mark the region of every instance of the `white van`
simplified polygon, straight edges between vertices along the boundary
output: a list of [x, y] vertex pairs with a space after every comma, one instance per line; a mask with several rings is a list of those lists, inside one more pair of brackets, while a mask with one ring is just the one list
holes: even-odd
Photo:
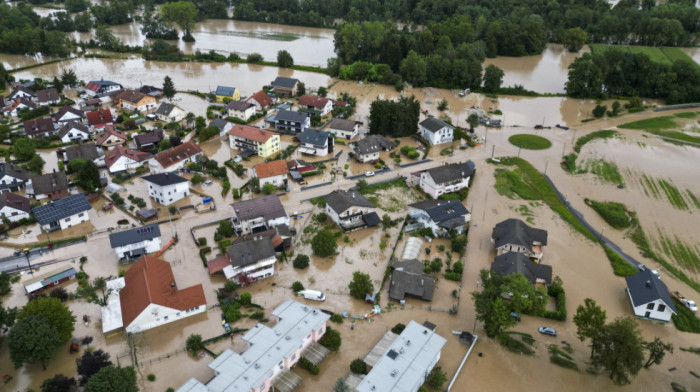
[[303, 295], [305, 299], [313, 300], [318, 301], [325, 301], [325, 294], [320, 291], [312, 290], [304, 290], [300, 292], [299, 291], [299, 295]]

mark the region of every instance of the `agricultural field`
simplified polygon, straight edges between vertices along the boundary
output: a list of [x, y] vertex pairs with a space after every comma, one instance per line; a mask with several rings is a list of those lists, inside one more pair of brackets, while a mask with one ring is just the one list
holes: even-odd
[[688, 60], [695, 64], [692, 58], [680, 49], [675, 47], [668, 47], [660, 48], [656, 47], [638, 46], [608, 45], [604, 44], [589, 44], [590, 47], [593, 53], [603, 53], [608, 50], [614, 49], [634, 53], [643, 53], [650, 57], [651, 60], [660, 63], [670, 65], [674, 61], [683, 59]]
[[700, 112], [688, 112], [684, 113], [679, 113], [672, 116], [665, 116], [636, 121], [619, 125], [618, 128], [627, 129], [642, 130], [662, 137], [664, 141], [670, 142], [676, 144], [686, 144], [688, 143], [700, 145], [700, 128], [692, 121], [700, 116]]
[[666, 179], [661, 179], [655, 178], [644, 173], [639, 173], [628, 169], [624, 172], [628, 178], [632, 179], [632, 183], [637, 183], [647, 197], [653, 198], [659, 200], [666, 199], [675, 209], [683, 210], [700, 209], [700, 195], [697, 195], [688, 189], [682, 190], [677, 187], [670, 178]]

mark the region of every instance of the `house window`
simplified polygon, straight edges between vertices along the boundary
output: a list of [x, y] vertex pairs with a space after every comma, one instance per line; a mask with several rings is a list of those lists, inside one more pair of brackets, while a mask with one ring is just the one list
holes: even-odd
[[650, 303], [647, 305], [647, 309], [649, 310], [653, 310], [654, 308], [654, 303], [652, 303], [654, 302]]
[[296, 357], [296, 354], [293, 354], [291, 358], [292, 361], [294, 361]]
[[659, 304], [658, 308], [657, 306], [657, 311], [661, 312], [665, 311], [666, 307], [667, 306], [663, 304]]
[[167, 321], [168, 320], [168, 316], [164, 316], [164, 321]]
[[81, 213], [77, 216], [79, 217], [83, 217], [84, 215], [84, 213]]
[[65, 222], [68, 222], [72, 219], [69, 217], [67, 218], [65, 218]]

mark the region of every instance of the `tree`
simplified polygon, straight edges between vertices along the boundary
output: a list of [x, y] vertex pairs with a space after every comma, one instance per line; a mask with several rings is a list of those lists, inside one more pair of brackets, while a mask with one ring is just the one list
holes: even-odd
[[641, 336], [639, 328], [635, 320], [631, 318], [627, 317], [617, 319], [603, 328], [600, 338], [600, 343], [596, 350], [592, 360], [593, 364], [597, 366], [602, 366], [609, 374], [610, 379], [615, 383], [619, 385], [625, 385], [631, 382], [630, 377], [636, 375], [642, 367], [644, 362], [644, 342]]
[[6, 272], [4, 271], [0, 273], [0, 297], [2, 297], [10, 293], [12, 290], [10, 279], [10, 275]]
[[400, 335], [406, 327], [405, 324], [401, 323], [397, 323], [391, 330], [392, 332], [398, 335]]
[[366, 294], [374, 292], [374, 287], [372, 282], [368, 274], [357, 271], [353, 273], [353, 278], [348, 286], [350, 290], [350, 295], [355, 298], [361, 300], [365, 299]]
[[243, 292], [242, 294], [241, 292], [239, 299], [241, 304], [246, 306], [251, 304], [252, 302], [252, 295], [248, 292]]
[[262, 188], [262, 192], [267, 195], [274, 193], [277, 189], [278, 188], [274, 185], [270, 183], [266, 183]]
[[584, 98], [597, 97], [602, 93], [603, 77], [601, 71], [593, 61], [592, 57], [589, 53], [585, 53], [576, 59], [569, 67], [568, 79], [566, 83], [566, 90], [568, 95], [577, 98]]
[[75, 317], [71, 312], [60, 300], [53, 298], [38, 297], [28, 302], [17, 316], [17, 321], [34, 315], [39, 316], [45, 319], [55, 328], [59, 336], [60, 340], [59, 344], [64, 344], [69, 340], [74, 330]]
[[655, 364], [657, 365], [661, 364], [662, 361], [665, 356], [666, 352], [673, 353], [673, 345], [670, 343], [665, 343], [661, 341], [659, 337], [655, 337], [653, 341], [644, 343], [644, 348], [649, 351], [649, 356], [645, 364], [644, 363], [644, 368], [648, 368]]
[[564, 45], [569, 51], [573, 52], [577, 52], [587, 43], [589, 38], [587, 32], [579, 27], [574, 27], [576, 28], [571, 28], [566, 31], [564, 39]]
[[7, 338], [10, 352], [10, 357], [15, 367], [18, 368], [27, 363], [41, 362], [43, 369], [46, 370], [46, 364], [57, 356], [57, 350], [62, 344], [59, 332], [47, 319], [38, 315], [30, 315], [17, 320], [13, 327], [11, 328]]
[[192, 184], [196, 186], [204, 182], [204, 179], [201, 174], [197, 173], [195, 173], [190, 180]]
[[236, 281], [229, 280], [225, 282], [224, 288], [228, 293], [232, 293], [238, 289], [239, 287], [238, 283], [234, 282]]
[[350, 388], [343, 377], [339, 377], [341, 378], [338, 378], [336, 384], [332, 387], [332, 391], [335, 392], [349, 392]]
[[597, 306], [596, 301], [590, 298], [586, 298], [584, 301], [584, 305], [579, 305], [576, 313], [572, 319], [577, 327], [577, 336], [581, 341], [585, 341], [585, 339], [591, 339], [591, 358], [593, 357], [596, 347], [599, 343], [600, 335], [602, 332], [606, 322], [606, 312], [601, 307]]
[[444, 111], [448, 109], [449, 107], [448, 101], [447, 100], [443, 98], [439, 103], [437, 108], [438, 108], [439, 111]]
[[176, 90], [174, 84], [172, 80], [169, 76], [166, 75], [164, 79], [163, 86], [163, 96], [169, 100], [172, 100], [176, 93]]
[[470, 127], [470, 131], [473, 132], [475, 127], [478, 126], [478, 115], [475, 113], [473, 113], [468, 116], [467, 121], [469, 123]]
[[302, 283], [298, 281], [294, 281], [292, 285], [292, 289], [295, 293], [300, 291], [304, 290], [304, 287]]
[[197, 334], [190, 334], [187, 339], [186, 342], [186, 350], [191, 352], [194, 353], [204, 347], [201, 335]]
[[402, 60], [400, 66], [400, 72], [404, 79], [415, 87], [420, 87], [425, 85], [427, 81], [428, 69], [426, 61], [419, 54], [412, 50], [409, 50], [407, 57]]
[[426, 378], [428, 385], [437, 390], [442, 390], [442, 387], [447, 380], [447, 374], [441, 370], [441, 367], [437, 366], [432, 370]]
[[12, 151], [13, 155], [19, 160], [24, 161], [28, 161], [36, 155], [36, 150], [34, 142], [30, 139], [26, 137], [15, 140], [13, 144]]
[[301, 82], [299, 82], [297, 86], [297, 94], [298, 96], [305, 95], [306, 93], [306, 88], [305, 83]]
[[194, 113], [190, 112], [188, 112], [185, 117], [186, 124], [191, 127], [194, 122], [196, 117]]
[[233, 226], [230, 220], [226, 219], [226, 220], [221, 221], [217, 229], [217, 232], [221, 235], [225, 237], [229, 237], [233, 235], [234, 231]]
[[332, 255], [336, 253], [337, 244], [336, 239], [334, 233], [327, 229], [322, 229], [313, 237], [311, 243], [312, 249], [314, 254], [323, 257], [327, 257]]
[[158, 151], [163, 151], [169, 149], [173, 147], [172, 143], [170, 139], [164, 139], [158, 143]]
[[605, 105], [596, 105], [592, 112], [595, 118], [600, 118], [604, 116], [607, 110], [607, 106]]
[[358, 358], [351, 362], [350, 367], [351, 372], [358, 374], [367, 374], [367, 365], [362, 359]]
[[97, 373], [103, 368], [112, 365], [109, 353], [104, 352], [101, 348], [97, 350], [93, 351], [86, 350], [80, 358], [76, 359], [77, 368], [77, 372], [80, 376], [79, 383], [83, 387], [93, 375]]
[[100, 187], [100, 175], [99, 170], [96, 164], [91, 160], [86, 160], [80, 167], [77, 172], [75, 178], [75, 183], [81, 187], [84, 190], [88, 192], [93, 192]]
[[370, 114], [369, 125], [370, 133], [393, 137], [413, 136], [416, 132], [418, 127], [418, 122], [420, 115], [420, 104], [415, 98], [415, 96], [401, 96], [397, 101], [377, 99], [371, 103], [370, 110]]
[[620, 107], [621, 105], [619, 101], [614, 101], [611, 108], [612, 110], [613, 115], [617, 115], [619, 113]]
[[518, 273], [509, 275], [504, 277], [501, 292], [509, 294], [511, 309], [517, 313], [540, 314], [543, 310], [545, 303], [540, 292], [536, 292], [532, 284], [524, 275]]
[[319, 96], [326, 97], [328, 92], [327, 88], [323, 86], [319, 87], [317, 92]]
[[58, 76], [54, 76], [54, 79], [52, 80], [52, 84], [55, 89], [60, 93], [62, 93], [64, 87]]
[[43, 168], [45, 164], [45, 163], [41, 157], [37, 154], [35, 154], [30, 160], [23, 165], [23, 168], [32, 173], [36, 174], [40, 174], [43, 172]]
[[50, 297], [59, 299], [62, 302], [68, 301], [69, 295], [65, 288], [61, 287], [57, 288], [53, 289], [49, 295]]
[[488, 93], [497, 93], [501, 86], [503, 81], [504, 71], [498, 67], [492, 64], [491, 64], [486, 67], [483, 78], [484, 91]]
[[291, 55], [288, 51], [284, 50], [280, 50], [277, 54], [277, 65], [282, 68], [289, 68], [293, 66], [294, 65], [294, 61]]
[[507, 305], [501, 296], [501, 291], [502, 277], [496, 274], [491, 275], [488, 270], [481, 270], [480, 276], [483, 288], [481, 292], [471, 292], [472, 296], [475, 301], [475, 310], [477, 320], [484, 322], [484, 328], [488, 337], [494, 338], [499, 336], [504, 330], [518, 323], [514, 318], [510, 317], [510, 311]]
[[329, 326], [327, 326], [326, 331], [319, 341], [320, 344], [332, 351], [338, 351], [339, 347], [341, 346], [342, 340], [339, 332], [333, 329]]
[[96, 374], [91, 377], [85, 386], [83, 392], [138, 392], [139, 390], [136, 384], [136, 373], [132, 367], [122, 367], [108, 366], [103, 368]]
[[189, 33], [198, 19], [198, 11], [196, 5], [188, 1], [167, 2], [161, 6], [161, 15], [164, 22], [177, 25], [184, 33], [183, 40], [187, 42], [194, 42], [194, 37]]
[[77, 384], [75, 378], [69, 378], [61, 374], [57, 374], [52, 378], [44, 381], [41, 386], [41, 392], [74, 392], [77, 388]]
[[293, 262], [293, 267], [297, 269], [304, 269], [308, 267], [310, 259], [307, 255], [300, 254], [298, 255], [297, 255]]

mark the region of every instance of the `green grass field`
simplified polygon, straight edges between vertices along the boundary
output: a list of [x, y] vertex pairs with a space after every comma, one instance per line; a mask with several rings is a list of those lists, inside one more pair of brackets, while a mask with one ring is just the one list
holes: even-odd
[[593, 53], [603, 53], [608, 50], [615, 49], [625, 52], [638, 53], [643, 53], [650, 57], [651, 60], [660, 63], [669, 65], [674, 61], [683, 59], [688, 60], [696, 64], [691, 57], [679, 48], [673, 47], [663, 47], [663, 48], [643, 46], [630, 46], [616, 45], [594, 44], [589, 44]]
[[589, 159], [584, 160], [582, 163], [577, 164], [574, 174], [579, 174], [592, 173], [596, 175], [600, 181], [612, 184], [624, 184], [623, 178], [616, 164], [612, 162], [610, 162], [600, 159]]
[[678, 127], [678, 124], [674, 120], [674, 116], [661, 116], [632, 122], [619, 125], [618, 124], [618, 128], [629, 129], [633, 129], [651, 131], [668, 129]]
[[615, 202], [600, 202], [586, 198], [584, 200], [587, 205], [593, 209], [612, 227], [619, 230], [628, 228], [632, 225], [632, 220], [623, 204]]
[[535, 135], [523, 134], [517, 134], [512, 136], [508, 139], [510, 143], [514, 145], [525, 149], [536, 150], [543, 150], [551, 147], [552, 143], [547, 139], [543, 137]]

